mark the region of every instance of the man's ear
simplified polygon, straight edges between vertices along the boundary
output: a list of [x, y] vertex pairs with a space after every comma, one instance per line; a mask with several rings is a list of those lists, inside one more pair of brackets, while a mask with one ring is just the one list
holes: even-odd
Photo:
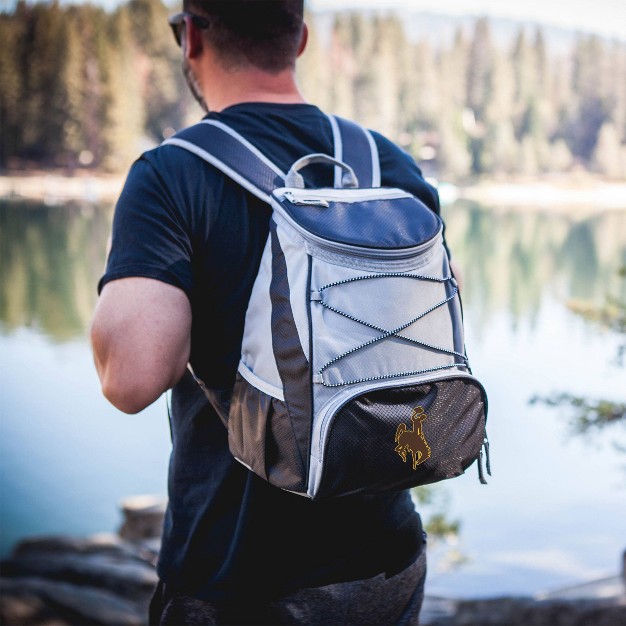
[[183, 35], [183, 46], [186, 60], [197, 58], [202, 53], [204, 42], [202, 36], [201, 30], [196, 27], [191, 19], [187, 18], [186, 25]]
[[307, 23], [303, 23], [301, 37], [297, 53], [298, 58], [304, 51], [306, 47], [308, 40], [308, 28], [306, 24]]

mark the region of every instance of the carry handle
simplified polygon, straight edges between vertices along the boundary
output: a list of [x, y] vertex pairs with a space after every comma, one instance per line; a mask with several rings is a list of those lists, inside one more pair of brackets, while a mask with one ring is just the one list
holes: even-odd
[[341, 182], [341, 187], [358, 188], [358, 180], [354, 171], [350, 166], [328, 155], [321, 153], [316, 153], [302, 157], [293, 164], [286, 176], [285, 182], [285, 186], [300, 189], [305, 189], [305, 184], [302, 175], [298, 173], [299, 170], [314, 163], [325, 163], [335, 165], [345, 170]]

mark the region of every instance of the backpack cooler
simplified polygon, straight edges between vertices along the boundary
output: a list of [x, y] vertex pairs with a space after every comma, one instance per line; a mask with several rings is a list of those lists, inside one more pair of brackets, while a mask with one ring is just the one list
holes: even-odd
[[[329, 115], [334, 137], [335, 155], [313, 154], [298, 160], [286, 175], [243, 137], [221, 122], [204, 120], [163, 142], [187, 149], [210, 163], [273, 208], [270, 230], [246, 314], [241, 360], [229, 407], [219, 403], [216, 393], [199, 382], [227, 424], [230, 451], [240, 462], [273, 485], [314, 499], [408, 488], [458, 476], [477, 459], [480, 479], [483, 483], [482, 449], [489, 453], [485, 429], [487, 401], [483, 387], [471, 373], [465, 351], [460, 299], [443, 242], [441, 219], [416, 197], [399, 188], [381, 188], [377, 148], [370, 132], [351, 122]], [[309, 164], [322, 162], [335, 168], [335, 187], [307, 189], [300, 171]]]

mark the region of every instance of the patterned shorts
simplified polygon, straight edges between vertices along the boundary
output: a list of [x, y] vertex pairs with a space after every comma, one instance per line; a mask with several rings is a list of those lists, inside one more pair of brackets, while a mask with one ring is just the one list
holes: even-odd
[[350, 624], [375, 625], [414, 626], [418, 624], [419, 612], [423, 601], [426, 572], [426, 550], [424, 549], [413, 564], [401, 572], [386, 579], [384, 574], [368, 579], [303, 589], [267, 603], [249, 603], [245, 597], [235, 606], [218, 607], [203, 601], [171, 591], [161, 581], [158, 585], [150, 605], [150, 625], [157, 626], [209, 625], [219, 624], [260, 626], [284, 624], [341, 626]]

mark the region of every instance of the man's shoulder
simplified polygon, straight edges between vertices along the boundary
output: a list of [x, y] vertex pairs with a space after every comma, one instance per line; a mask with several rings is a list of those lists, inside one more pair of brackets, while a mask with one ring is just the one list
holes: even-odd
[[191, 151], [177, 145], [165, 142], [144, 152], [134, 163], [129, 173], [128, 180], [132, 180], [144, 187], [148, 186], [154, 191], [161, 191], [178, 199], [184, 198], [190, 201], [197, 201], [199, 197], [207, 200], [211, 197], [208, 190], [215, 189], [221, 174], [206, 161]]
[[156, 172], [166, 174], [174, 174], [186, 171], [190, 167], [200, 167], [204, 161], [191, 152], [175, 144], [166, 141], [155, 147], [143, 152], [136, 163], [143, 163], [144, 166], [154, 169]]

